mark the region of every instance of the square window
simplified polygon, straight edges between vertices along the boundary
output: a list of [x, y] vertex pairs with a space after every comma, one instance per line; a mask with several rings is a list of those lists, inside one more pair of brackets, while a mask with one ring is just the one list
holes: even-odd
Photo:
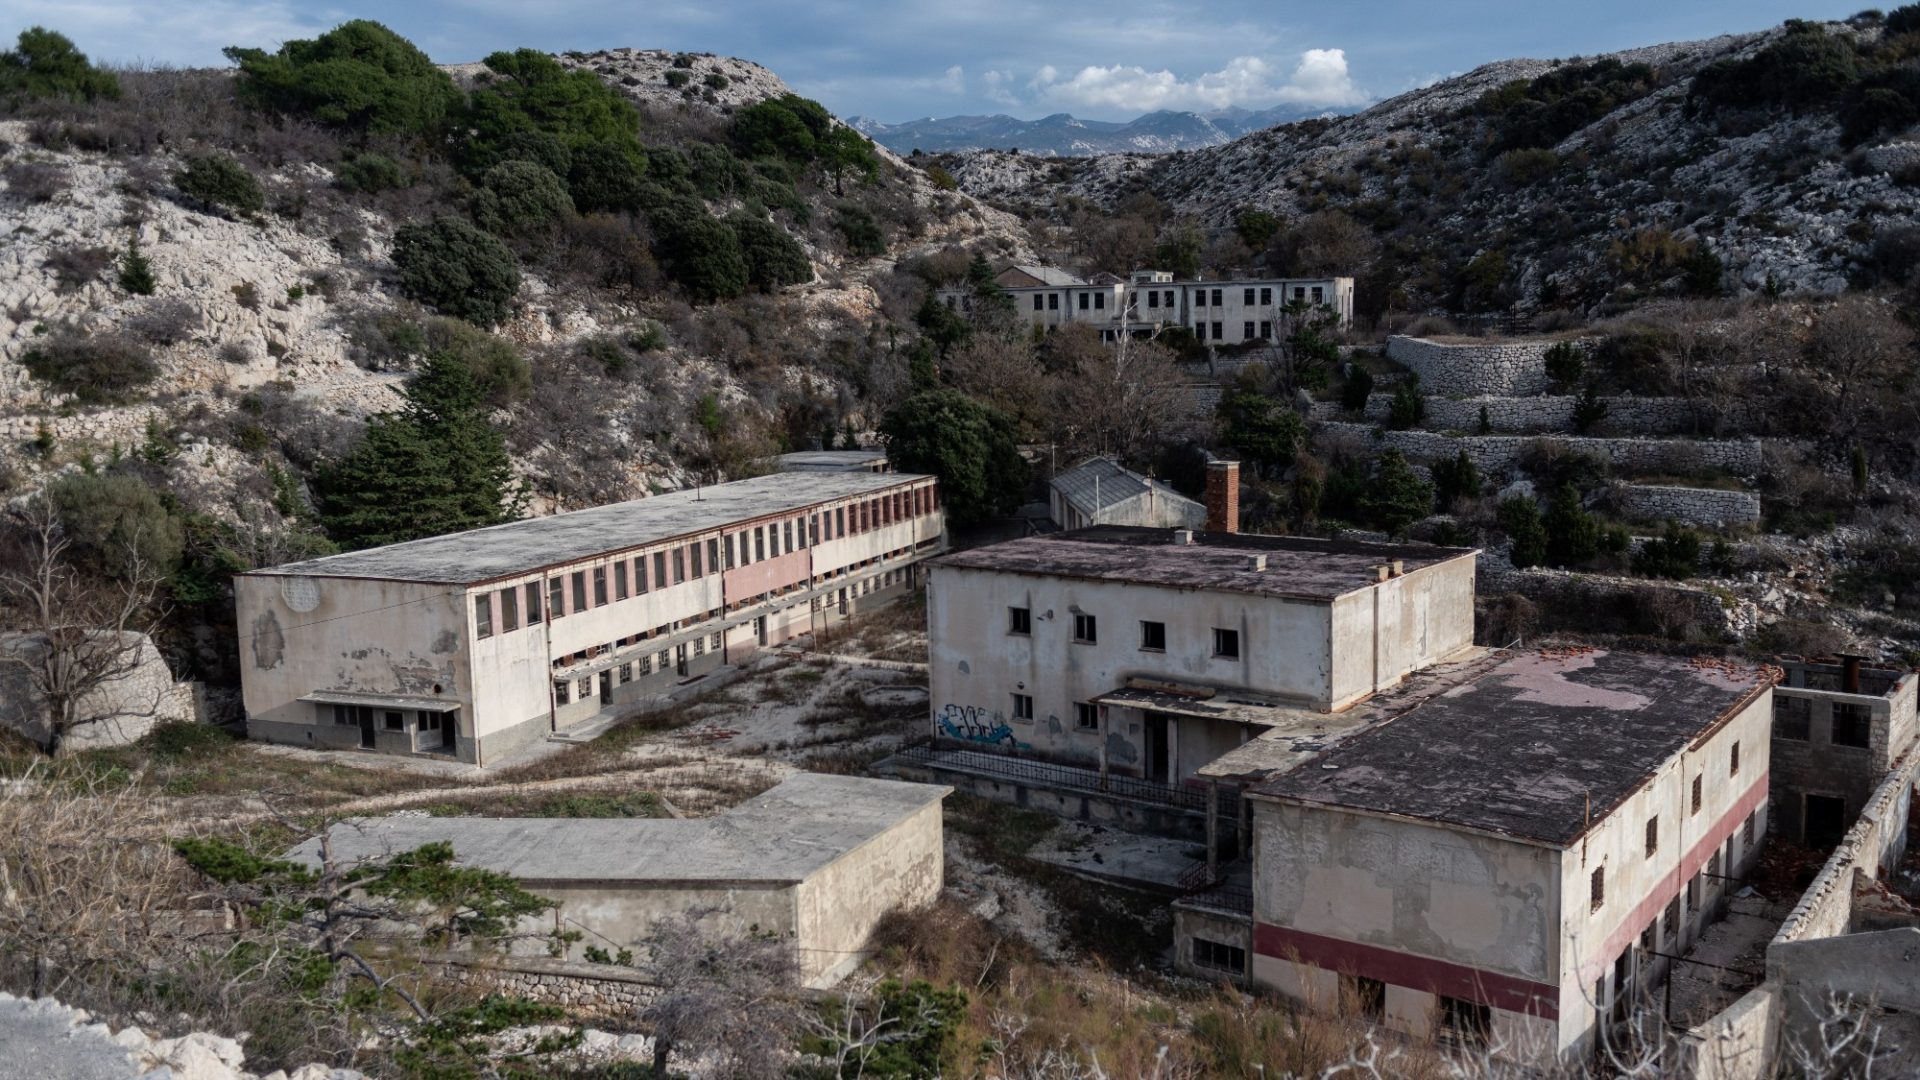
[[1093, 644], [1097, 642], [1097, 620], [1095, 616], [1077, 612], [1074, 616], [1073, 633], [1073, 640], [1077, 643]]
[[384, 715], [384, 726], [387, 731], [404, 731], [404, 722], [403, 713], [396, 711], [386, 711]]
[[1245, 971], [1246, 955], [1244, 948], [1195, 936], [1192, 940], [1192, 958], [1195, 966], [1237, 974]]
[[1140, 648], [1145, 651], [1164, 652], [1166, 647], [1166, 638], [1165, 623], [1157, 621], [1142, 621], [1140, 625], [1141, 629], [1141, 643]]
[[1240, 636], [1238, 630], [1231, 629], [1213, 628], [1213, 654], [1215, 658], [1236, 660], [1240, 658]]
[[482, 639], [490, 637], [493, 633], [492, 612], [492, 599], [490, 594], [483, 594], [475, 597], [475, 620], [477, 637]]
[[1645, 853], [1647, 857], [1652, 857], [1658, 851], [1659, 841], [1658, 818], [1648, 818], [1645, 829]]
[[1871, 744], [1871, 713], [1867, 706], [1849, 703], [1834, 703], [1832, 713], [1831, 741], [1833, 745], [1867, 749]]
[[517, 589], [510, 587], [500, 591], [502, 630], [509, 632], [519, 628], [519, 593]]
[[1033, 699], [1031, 695], [1016, 693], [1012, 695], [1012, 711], [1013, 719], [1018, 720], [1030, 721], [1034, 718], [1033, 707]]
[[1076, 725], [1079, 730], [1097, 730], [1099, 726], [1098, 706], [1085, 702], [1075, 702]]
[[1031, 633], [1031, 609], [1026, 607], [1009, 607], [1009, 633], [1014, 634], [1027, 635]]

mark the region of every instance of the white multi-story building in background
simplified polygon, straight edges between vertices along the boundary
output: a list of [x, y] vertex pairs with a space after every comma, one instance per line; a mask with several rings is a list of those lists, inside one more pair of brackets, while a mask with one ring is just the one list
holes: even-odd
[[784, 473], [252, 571], [235, 579], [244, 702], [251, 737], [300, 745], [448, 755], [483, 766], [530, 742], [582, 726], [607, 710], [638, 701], [909, 589], [922, 560], [945, 549], [944, 517], [934, 477], [906, 473]]
[[[1122, 335], [1143, 336], [1167, 327], [1187, 326], [1202, 343], [1228, 345], [1278, 341], [1301, 309], [1329, 311], [1341, 328], [1352, 324], [1355, 285], [1351, 277], [1298, 278], [1236, 278], [1213, 281], [1178, 281], [1167, 271], [1138, 270], [1124, 280], [1103, 274], [1088, 281], [1054, 267], [1019, 265], [1002, 270], [995, 279], [1011, 298], [1015, 313], [1044, 328], [1079, 323], [1099, 329], [1103, 340], [1115, 340]], [[971, 312], [973, 290], [960, 286], [938, 290], [938, 300], [956, 311]]]

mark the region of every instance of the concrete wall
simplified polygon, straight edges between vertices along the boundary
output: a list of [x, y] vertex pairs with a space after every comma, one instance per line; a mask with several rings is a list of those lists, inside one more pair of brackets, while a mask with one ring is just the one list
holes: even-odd
[[1175, 968], [1182, 973], [1216, 982], [1223, 979], [1238, 984], [1246, 984], [1252, 977], [1249, 969], [1236, 973], [1197, 963], [1194, 957], [1194, 941], [1196, 937], [1244, 950], [1250, 970], [1254, 949], [1251, 918], [1245, 915], [1236, 916], [1178, 903], [1173, 908], [1174, 916]]
[[1773, 964], [1773, 945], [1842, 935], [1851, 930], [1854, 886], [1858, 877], [1873, 879], [1900, 860], [1908, 843], [1907, 822], [1916, 780], [1920, 775], [1920, 753], [1909, 752], [1880, 783], [1860, 814], [1769, 945], [1769, 971]]
[[[697, 912], [699, 925], [717, 934], [740, 935], [753, 930], [794, 937], [799, 946], [795, 885], [769, 882], [700, 883], [677, 886], [665, 883], [557, 882], [522, 878], [523, 887], [556, 903], [556, 910], [522, 923], [522, 930], [538, 936], [553, 928], [556, 920], [562, 929], [581, 931], [583, 940], [568, 946], [567, 959], [581, 960], [588, 945], [606, 949], [635, 948], [658, 920]], [[548, 955], [545, 939], [537, 937], [513, 944], [513, 955], [529, 957]]]
[[1337, 599], [1333, 605], [1331, 707], [1338, 710], [1374, 692], [1394, 685], [1408, 674], [1472, 644], [1476, 569], [1475, 560], [1464, 558], [1418, 569]]
[[1680, 1038], [1677, 1048], [1676, 1074], [1698, 1080], [1755, 1080], [1772, 1075], [1780, 1048], [1780, 1026], [1783, 1013], [1782, 997], [1776, 984], [1769, 982], [1755, 988], [1714, 1018], [1685, 1032]]
[[1543, 392], [1551, 385], [1544, 366], [1545, 353], [1555, 342], [1491, 340], [1452, 344], [1394, 334], [1387, 339], [1386, 356], [1419, 375], [1423, 389], [1431, 393], [1467, 395], [1523, 395]]
[[[1453, 397], [1428, 393], [1425, 397], [1426, 414], [1422, 426], [1428, 430], [1479, 433], [1483, 410], [1489, 434], [1521, 434], [1571, 432], [1574, 412], [1579, 397], [1567, 395]], [[1597, 399], [1608, 407], [1606, 417], [1598, 424], [1597, 433], [1612, 435], [1675, 435], [1694, 431], [1701, 418], [1700, 405], [1683, 398], [1661, 397], [1604, 396]], [[1370, 395], [1363, 416], [1372, 423], [1384, 423], [1389, 417], [1393, 394], [1383, 392]], [[1310, 416], [1317, 420], [1340, 420], [1346, 415], [1338, 401], [1315, 402]]]
[[1548, 848], [1431, 824], [1255, 799], [1253, 810], [1254, 979], [1293, 998], [1325, 1004], [1337, 1001], [1340, 969], [1385, 981], [1387, 1025], [1419, 1037], [1426, 1035], [1436, 999], [1429, 986], [1493, 1004], [1493, 1038], [1519, 1045], [1551, 1045], [1552, 1021], [1517, 1011], [1528, 998], [1557, 1004], [1560, 960], [1557, 940], [1561, 885], [1560, 853]]
[[1397, 449], [1410, 458], [1429, 461], [1465, 451], [1483, 473], [1499, 477], [1507, 475], [1530, 444], [1542, 438], [1574, 451], [1594, 455], [1621, 469], [1670, 472], [1710, 469], [1741, 477], [1755, 477], [1763, 470], [1759, 440], [1685, 440], [1617, 439], [1571, 436], [1451, 436], [1425, 430], [1378, 431], [1371, 425], [1323, 420], [1316, 425], [1324, 433], [1369, 441], [1379, 449]]
[[1630, 519], [1656, 524], [1669, 520], [1684, 524], [1714, 527], [1758, 525], [1762, 517], [1761, 497], [1753, 492], [1668, 486], [1620, 484], [1612, 488], [1610, 494], [1615, 506], [1622, 515]]
[[[1793, 664], [1787, 667], [1788, 681], [1775, 688], [1776, 720], [1772, 750], [1775, 762], [1774, 811], [1779, 828], [1791, 839], [1805, 841], [1804, 809], [1806, 796], [1813, 795], [1842, 799], [1848, 821], [1860, 814], [1883, 778], [1914, 739], [1916, 722], [1915, 699], [1920, 676], [1908, 671], [1887, 692], [1854, 694], [1814, 688], [1806, 684], [1837, 685], [1838, 666]], [[1834, 706], [1844, 704], [1866, 709], [1871, 714], [1869, 747], [1836, 744], [1833, 739]], [[1806, 702], [1807, 739], [1785, 738], [1784, 714], [1793, 700]]]
[[829, 986], [854, 969], [865, 958], [871, 934], [882, 918], [897, 908], [920, 908], [937, 900], [944, 883], [942, 804], [936, 800], [809, 877], [796, 890], [797, 957], [803, 979], [811, 986]]

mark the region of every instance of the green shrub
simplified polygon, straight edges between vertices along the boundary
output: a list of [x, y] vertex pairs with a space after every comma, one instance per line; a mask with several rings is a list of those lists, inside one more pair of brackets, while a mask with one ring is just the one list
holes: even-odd
[[224, 153], [189, 157], [186, 167], [172, 177], [182, 194], [202, 204], [248, 215], [258, 213], [265, 208], [265, 193], [257, 179], [237, 160]]
[[1830, 34], [1818, 24], [1789, 19], [1785, 35], [1748, 58], [1722, 61], [1711, 64], [1696, 75], [1688, 96], [1688, 107], [1693, 110], [1784, 108], [1803, 113], [1828, 105], [1857, 82], [1860, 73], [1857, 55], [1850, 41]]
[[382, 154], [369, 152], [360, 154], [341, 162], [334, 172], [336, 184], [345, 189], [372, 194], [384, 191], [404, 189], [414, 183], [411, 170], [394, 159]]
[[1580, 379], [1585, 369], [1585, 360], [1583, 351], [1571, 342], [1556, 342], [1547, 349], [1543, 357], [1546, 375], [1555, 382], [1564, 385], [1572, 384]]
[[[594, 144], [610, 144], [638, 160], [645, 154], [638, 138], [639, 115], [619, 91], [588, 69], [568, 69], [546, 53], [526, 48], [490, 54], [484, 61], [492, 76], [471, 94], [461, 121], [471, 130], [462, 158], [470, 175], [483, 172], [505, 158], [526, 132], [540, 132], [558, 139], [571, 153]], [[565, 174], [564, 166], [554, 171]]]
[[1027, 483], [1027, 463], [1020, 457], [1015, 424], [1002, 413], [953, 389], [935, 389], [917, 393], [887, 412], [879, 429], [894, 465], [903, 471], [938, 475], [950, 517], [955, 524], [968, 525], [1009, 513], [1024, 500]]
[[808, 283], [814, 276], [812, 265], [801, 246], [778, 224], [757, 214], [741, 209], [726, 219], [736, 235], [747, 266], [749, 283], [758, 289], [770, 290], [787, 285]]
[[928, 164], [923, 171], [933, 185], [940, 190], [947, 191], [958, 191], [958, 182], [951, 172], [938, 164]]
[[1237, 388], [1222, 396], [1218, 408], [1223, 444], [1235, 452], [1253, 475], [1275, 478], [1288, 467], [1306, 442], [1306, 428], [1298, 413], [1281, 401], [1252, 389]]
[[183, 527], [151, 485], [134, 473], [117, 472], [96, 474], [66, 473], [49, 484], [45, 492], [56, 518], [72, 541], [74, 556], [90, 570], [110, 576], [123, 576], [129, 571], [129, 553], [137, 557], [146, 573], [169, 576], [178, 568], [186, 545]]
[[691, 54], [681, 53], [676, 55], [672, 61], [672, 68], [677, 69], [691, 69], [695, 63], [694, 58]]
[[560, 178], [544, 166], [530, 161], [510, 160], [494, 166], [484, 173], [473, 199], [473, 212], [476, 223], [490, 232], [502, 235], [520, 235], [538, 230], [574, 213], [574, 204]]
[[1488, 121], [1490, 149], [1496, 152], [1518, 149], [1551, 147], [1619, 107], [1645, 95], [1658, 86], [1658, 70], [1642, 63], [1626, 64], [1614, 59], [1601, 59], [1589, 64], [1568, 64], [1533, 79], [1515, 80], [1483, 95], [1472, 109]]
[[155, 758], [164, 761], [173, 761], [186, 758], [199, 758], [229, 750], [235, 745], [235, 738], [224, 729], [214, 724], [178, 721], [161, 723], [155, 726], [137, 740], [137, 745]]
[[272, 55], [258, 49], [233, 47], [224, 51], [239, 67], [238, 87], [242, 96], [274, 111], [307, 118], [325, 126], [366, 133], [431, 135], [441, 129], [462, 98], [451, 78], [420, 50], [376, 21], [351, 20], [313, 39], [287, 41]]
[[56, 98], [91, 102], [100, 99], [119, 99], [121, 91], [116, 76], [91, 64], [67, 36], [36, 26], [22, 31], [18, 36], [15, 48], [0, 54], [0, 98]]
[[1547, 559], [1547, 535], [1538, 507], [1532, 498], [1517, 495], [1501, 500], [1497, 509], [1499, 524], [1512, 542], [1510, 558], [1514, 566], [1522, 569], [1543, 564]]
[[1495, 160], [1496, 171], [1505, 182], [1516, 187], [1524, 187], [1536, 184], [1550, 177], [1559, 168], [1559, 159], [1553, 150], [1543, 147], [1534, 147], [1510, 150], [1503, 153]]
[[676, 199], [665, 209], [650, 215], [655, 241], [655, 254], [671, 278], [683, 288], [696, 303], [739, 296], [748, 286], [748, 267], [737, 234], [728, 224], [711, 216], [696, 199]]
[[582, 214], [604, 212], [632, 212], [642, 208], [642, 189], [647, 171], [648, 160], [612, 143], [597, 143], [582, 147], [572, 153], [570, 167], [566, 172], [568, 187], [576, 209]]
[[887, 247], [885, 232], [870, 212], [863, 207], [850, 204], [843, 204], [835, 209], [834, 227], [841, 235], [850, 254], [859, 257], [875, 257], [885, 254]]
[[122, 404], [136, 400], [137, 392], [154, 380], [160, 371], [146, 346], [129, 336], [115, 333], [92, 334], [76, 329], [64, 329], [33, 343], [21, 359], [30, 374], [56, 391], [72, 395], [77, 402], [87, 405]]
[[1438, 460], [1432, 464], [1431, 471], [1435, 489], [1435, 505], [1444, 510], [1450, 509], [1458, 499], [1476, 497], [1480, 494], [1481, 480], [1476, 466], [1465, 450], [1457, 450], [1455, 458]]
[[730, 125], [730, 139], [746, 158], [771, 157], [802, 165], [812, 162], [819, 153], [821, 141], [828, 137], [833, 128], [832, 116], [818, 103], [794, 94], [759, 102], [736, 113]]
[[1632, 562], [1634, 571], [1645, 576], [1684, 580], [1698, 574], [1702, 545], [1699, 534], [1667, 520], [1660, 537], [1648, 540], [1634, 556]]
[[1571, 412], [1570, 420], [1573, 430], [1578, 434], [1587, 434], [1598, 424], [1605, 419], [1609, 412], [1609, 405], [1600, 399], [1593, 384], [1589, 383], [1584, 387]]
[[1920, 32], [1920, 4], [1907, 4], [1886, 13], [1884, 21], [1884, 33], [1890, 37], [1909, 33]]
[[150, 261], [141, 250], [136, 236], [130, 236], [127, 248], [120, 261], [118, 272], [118, 283], [132, 295], [152, 295], [157, 285]]
[[671, 69], [664, 73], [664, 80], [669, 87], [674, 88], [684, 87], [690, 83], [692, 78], [691, 74], [685, 70]]
[[430, 317], [420, 329], [420, 353], [429, 358], [455, 363], [465, 369], [482, 403], [488, 407], [505, 408], [525, 398], [532, 389], [531, 366], [513, 342], [457, 319]]
[[1594, 517], [1583, 509], [1579, 493], [1571, 484], [1560, 486], [1554, 497], [1551, 508], [1543, 521], [1547, 536], [1547, 561], [1556, 566], [1571, 566], [1586, 563], [1600, 552], [1600, 527]]
[[504, 320], [520, 280], [512, 252], [498, 239], [464, 221], [443, 217], [401, 227], [395, 234], [393, 254], [402, 292], [445, 313], [488, 328]]
[[730, 85], [730, 81], [725, 75], [718, 72], [710, 72], [704, 77], [703, 82], [707, 87], [718, 90], [724, 89]]
[[1431, 514], [1434, 506], [1434, 486], [1415, 473], [1398, 450], [1389, 449], [1381, 452], [1376, 460], [1371, 481], [1359, 498], [1359, 508], [1364, 522], [1397, 537], [1403, 536], [1411, 525]]
[[1386, 425], [1390, 429], [1399, 430], [1417, 427], [1425, 418], [1425, 400], [1420, 388], [1418, 375], [1410, 373], [1395, 386], [1391, 397]]
[[1341, 405], [1344, 410], [1354, 413], [1364, 413], [1369, 399], [1375, 388], [1375, 381], [1371, 373], [1364, 368], [1355, 366], [1351, 374], [1341, 388]]

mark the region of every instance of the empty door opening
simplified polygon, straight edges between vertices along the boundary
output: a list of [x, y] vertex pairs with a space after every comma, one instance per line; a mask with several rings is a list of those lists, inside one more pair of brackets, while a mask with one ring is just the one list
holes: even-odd
[[1836, 797], [1810, 794], [1804, 797], [1803, 836], [1807, 846], [1815, 848], [1830, 848], [1838, 844], [1846, 832], [1844, 799]]
[[1164, 782], [1168, 779], [1169, 768], [1168, 719], [1164, 714], [1148, 713], [1145, 720], [1145, 779]]

